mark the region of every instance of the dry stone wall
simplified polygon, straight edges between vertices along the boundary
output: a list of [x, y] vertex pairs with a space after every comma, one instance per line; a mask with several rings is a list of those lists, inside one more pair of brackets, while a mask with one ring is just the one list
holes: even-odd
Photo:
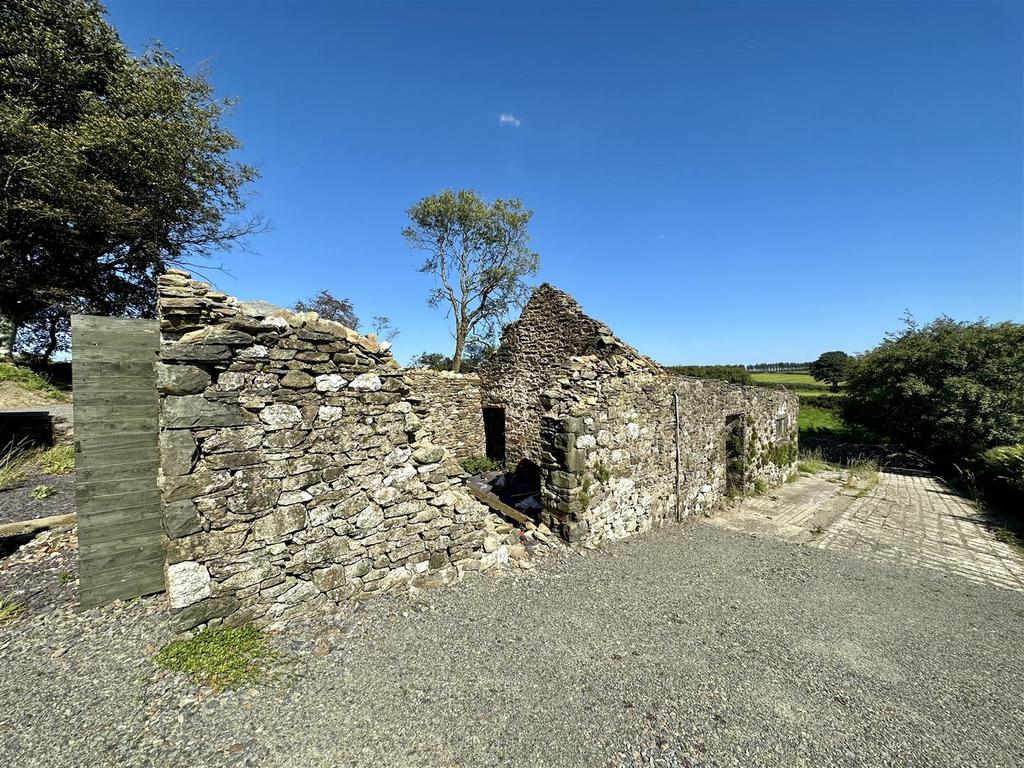
[[480, 378], [474, 374], [458, 374], [447, 371], [438, 371], [427, 369], [415, 369], [405, 372], [416, 396], [420, 397], [423, 410], [422, 429], [434, 444], [444, 446], [458, 459], [483, 456], [486, 450], [481, 396]]
[[172, 271], [160, 279], [158, 304], [162, 338], [158, 382], [161, 392], [161, 485], [165, 517], [166, 576], [170, 604], [182, 629], [202, 624], [279, 623], [294, 615], [413, 586], [433, 586], [456, 580], [468, 571], [488, 569], [505, 560], [515, 535], [461, 488], [461, 472], [452, 453], [436, 442], [428, 394], [417, 392], [417, 379], [398, 367], [384, 344], [311, 313], [294, 314], [263, 304], [243, 304], [182, 272]]
[[727, 418], [738, 415], [744, 427], [739, 459], [745, 489], [766, 488], [784, 481], [795, 469], [797, 397], [781, 391], [666, 375], [649, 369], [637, 369], [630, 359], [611, 360], [595, 355], [573, 360], [574, 372], [544, 393], [546, 411], [542, 425], [543, 442], [542, 491], [548, 525], [572, 542], [619, 538], [710, 509], [726, 495]]

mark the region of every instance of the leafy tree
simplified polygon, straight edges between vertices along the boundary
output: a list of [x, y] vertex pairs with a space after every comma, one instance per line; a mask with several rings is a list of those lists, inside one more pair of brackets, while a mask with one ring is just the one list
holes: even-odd
[[818, 359], [808, 365], [808, 370], [815, 380], [830, 383], [832, 391], [838, 391], [838, 386], [840, 382], [844, 381], [849, 371], [853, 358], [848, 354], [842, 351], [830, 351], [821, 354]]
[[[479, 342], [472, 342], [467, 345], [461, 367], [461, 373], [475, 373], [495, 349], [492, 345]], [[410, 360], [410, 367], [419, 368], [428, 368], [434, 370], [452, 370], [452, 358], [441, 353], [436, 352], [430, 353], [424, 352]]]
[[843, 410], [846, 421], [864, 426], [895, 441], [926, 452], [942, 461], [972, 459], [992, 446], [1024, 443], [1024, 325], [1008, 322], [990, 324], [984, 321], [960, 322], [942, 316], [921, 328], [910, 319], [901, 332], [888, 335], [880, 345], [855, 361], [847, 379]]
[[445, 306], [454, 323], [455, 348], [451, 360], [451, 371], [462, 370], [467, 344], [490, 338], [512, 308], [522, 306], [528, 297], [529, 287], [523, 279], [538, 272], [539, 255], [529, 249], [527, 226], [533, 214], [518, 200], [496, 200], [489, 205], [473, 190], [456, 191], [446, 190], [439, 194], [426, 197], [409, 209], [410, 225], [402, 231], [411, 249], [427, 254], [420, 271], [435, 276], [437, 284], [427, 300], [432, 307]]
[[[321, 290], [316, 296], [308, 300], [299, 300], [293, 305], [293, 309], [297, 312], [315, 311], [322, 318], [340, 323], [354, 330], [359, 330], [361, 324], [352, 302], [347, 298], [339, 299], [326, 290]], [[398, 329], [394, 327], [387, 316], [379, 315], [372, 318], [372, 332], [381, 340], [390, 343], [399, 335]]]
[[0, 355], [10, 356], [19, 326], [57, 307], [103, 313], [153, 313], [155, 299], [154, 280], [168, 265], [194, 266], [189, 260], [205, 257], [262, 228], [259, 217], [244, 217], [246, 188], [258, 172], [232, 158], [240, 143], [221, 123], [232, 103], [216, 99], [205, 72], [187, 74], [164, 48], [156, 45], [134, 58], [105, 19], [98, 0], [5, 0], [0, 10], [0, 213]]
[[415, 368], [426, 368], [434, 370], [451, 370], [451, 358], [442, 353], [434, 352], [432, 353], [424, 352], [411, 359], [410, 363], [410, 367]]
[[296, 312], [316, 312], [321, 318], [339, 323], [354, 330], [359, 328], [360, 321], [354, 310], [352, 302], [347, 298], [339, 299], [326, 290], [321, 290], [312, 299], [296, 301], [293, 308]]

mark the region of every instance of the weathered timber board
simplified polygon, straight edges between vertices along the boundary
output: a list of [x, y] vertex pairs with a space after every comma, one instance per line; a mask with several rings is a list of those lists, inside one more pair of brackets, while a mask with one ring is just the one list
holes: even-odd
[[158, 458], [158, 403], [155, 368], [159, 346], [158, 321], [73, 315], [72, 320], [72, 358], [76, 468], [76, 501], [78, 521], [80, 572], [79, 600], [84, 608], [164, 590], [160, 498], [157, 482]]

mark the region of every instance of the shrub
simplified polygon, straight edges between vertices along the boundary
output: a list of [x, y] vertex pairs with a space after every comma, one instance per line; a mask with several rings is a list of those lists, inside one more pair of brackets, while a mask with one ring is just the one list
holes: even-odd
[[984, 452], [975, 463], [976, 474], [985, 488], [999, 496], [1008, 496], [1024, 503], [1024, 443], [1016, 445], [994, 447]]
[[275, 656], [265, 635], [252, 625], [236, 628], [219, 628], [203, 630], [186, 640], [175, 641], [160, 649], [155, 660], [160, 667], [173, 671], [186, 673], [194, 682], [218, 690], [239, 685], [243, 683], [255, 681], [260, 676], [260, 661]]
[[595, 466], [593, 471], [594, 477], [598, 482], [603, 484], [608, 482], [611, 477], [611, 470], [602, 462], [598, 462]]
[[497, 470], [501, 468], [498, 463], [486, 456], [473, 456], [461, 460], [460, 464], [465, 471], [471, 475], [476, 475]]
[[767, 452], [767, 460], [779, 467], [789, 467], [797, 458], [798, 449], [795, 443], [791, 441], [786, 441], [772, 445]]
[[843, 408], [845, 419], [897, 442], [923, 451], [946, 463], [975, 458], [992, 446], [1024, 443], [1024, 325], [1008, 322], [992, 324], [982, 321], [967, 323], [941, 317], [921, 328], [908, 319], [906, 329], [890, 336], [855, 362], [847, 379]]

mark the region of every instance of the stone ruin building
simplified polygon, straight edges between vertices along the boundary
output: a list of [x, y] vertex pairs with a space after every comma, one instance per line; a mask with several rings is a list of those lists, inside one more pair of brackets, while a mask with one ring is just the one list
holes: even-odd
[[539, 471], [543, 521], [569, 541], [617, 538], [709, 509], [726, 495], [778, 484], [795, 471], [798, 403], [796, 396], [784, 391], [674, 375], [614, 336], [606, 326], [587, 316], [569, 295], [546, 284], [536, 290], [517, 321], [507, 326], [500, 347], [480, 371], [489, 456], [504, 462], [535, 464]]
[[539, 499], [532, 522], [572, 543], [618, 538], [708, 509], [726, 495], [781, 482], [795, 469], [797, 400], [782, 391], [674, 376], [617, 339], [605, 326], [586, 316], [571, 297], [545, 284], [538, 289], [479, 376], [401, 369], [383, 343], [311, 313], [293, 313], [261, 303], [245, 304], [173, 269], [159, 281], [160, 484], [164, 518], [167, 590], [179, 630], [205, 624], [280, 623], [295, 615], [396, 590], [443, 585], [467, 574], [529, 559], [528, 546], [551, 537], [530, 538], [473, 494], [458, 460], [485, 454], [529, 479]]

